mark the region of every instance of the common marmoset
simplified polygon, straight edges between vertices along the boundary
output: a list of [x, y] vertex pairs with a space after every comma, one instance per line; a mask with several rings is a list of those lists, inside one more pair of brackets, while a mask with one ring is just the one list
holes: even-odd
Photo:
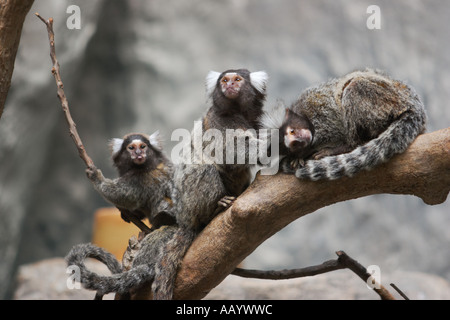
[[[181, 207], [177, 220], [180, 227], [177, 231], [175, 237], [168, 242], [164, 252], [173, 254], [166, 254], [160, 262], [165, 271], [153, 283], [154, 299], [172, 299], [174, 283], [179, 265], [186, 251], [195, 237], [218, 213], [217, 203], [226, 203], [222, 199], [233, 199], [241, 194], [249, 184], [251, 178], [250, 169], [251, 165], [246, 162], [239, 164], [234, 161], [241, 152], [244, 159], [248, 159], [249, 147], [231, 149], [224, 139], [212, 142], [222, 145], [216, 146], [225, 150], [223, 159], [209, 158], [198, 164], [195, 153], [188, 154], [186, 159], [175, 166], [174, 178], [175, 184], [181, 195], [180, 201]], [[218, 131], [225, 137], [227, 129], [240, 129], [238, 135], [245, 135], [245, 130], [254, 130], [259, 129], [259, 122], [265, 97], [268, 75], [264, 72], [251, 72], [245, 69], [223, 71], [222, 73], [212, 71], [208, 73], [206, 80], [207, 95], [211, 98], [211, 105], [201, 121], [202, 125], [200, 129], [204, 132], [211, 129]], [[235, 153], [232, 163], [226, 163], [225, 154], [231, 151]], [[203, 141], [202, 152], [210, 145]], [[197, 132], [195, 128], [192, 132], [192, 143]], [[258, 139], [252, 132], [249, 139]]]
[[[119, 271], [118, 262], [107, 252], [90, 244], [75, 246], [69, 253], [66, 258], [69, 265], [74, 264], [81, 268], [81, 281], [84, 287], [97, 291], [97, 297], [110, 292], [117, 292], [125, 297], [134, 289], [153, 280], [152, 288], [155, 299], [171, 299], [173, 295], [174, 283], [178, 268], [185, 253], [197, 235], [219, 212], [217, 206], [228, 206], [232, 200], [243, 192], [250, 182], [250, 164], [227, 163], [224, 159], [212, 162], [208, 159], [200, 164], [195, 161], [196, 153], [189, 153], [181, 163], [174, 166], [173, 180], [162, 180], [162, 187], [168, 185], [170, 191], [173, 184], [176, 195], [173, 199], [177, 225], [171, 226], [164, 226], [148, 234], [145, 238], [130, 270], [123, 272]], [[202, 120], [202, 130], [214, 129], [222, 132], [224, 136], [227, 129], [254, 130], [259, 128], [258, 120], [262, 113], [267, 77], [265, 72], [250, 72], [244, 69], [226, 71], [222, 73], [210, 72], [207, 78], [207, 91], [212, 99], [212, 105]], [[127, 179], [113, 181], [104, 179], [99, 171], [93, 169], [87, 173], [96, 187], [107, 199], [116, 205], [133, 211], [137, 210], [147, 212], [148, 207], [152, 207], [153, 201], [147, 203], [139, 195], [145, 195], [145, 191], [121, 187], [121, 183], [129, 184], [128, 172], [135, 172], [139, 181], [143, 182], [142, 188], [159, 188], [159, 181], [146, 178], [146, 170], [137, 172], [135, 166], [144, 161], [138, 156], [140, 153], [127, 149], [130, 142], [125, 139], [120, 148], [121, 156], [133, 160], [129, 167], [119, 168], [119, 174]], [[113, 276], [101, 276], [87, 270], [83, 262], [86, 257], [92, 257], [104, 262], [113, 273]], [[241, 149], [233, 147], [233, 152], [244, 153], [244, 158], [248, 158], [248, 148]], [[124, 188], [139, 196], [128, 198], [129, 194], [121, 193]], [[220, 148], [227, 148], [226, 142], [222, 139]], [[202, 145], [202, 151], [208, 146]], [[191, 135], [196, 135], [195, 128]]]
[[[97, 290], [96, 298], [101, 298], [105, 293], [116, 292], [125, 297], [129, 294], [129, 291], [145, 282], [152, 281], [155, 276], [155, 262], [164, 254], [159, 252], [174, 234], [176, 226], [166, 227], [175, 224], [178, 210], [179, 196], [173, 182], [173, 166], [162, 151], [162, 143], [157, 131], [150, 136], [138, 133], [131, 133], [126, 135], [121, 139], [116, 138], [111, 140], [110, 145], [113, 161], [119, 173], [119, 178], [113, 179], [106, 179], [98, 168], [92, 167], [86, 170], [88, 176], [97, 191], [107, 200], [119, 208], [122, 214], [126, 212], [140, 219], [147, 217], [155, 230], [147, 235], [141, 243], [141, 247], [129, 271], [123, 272], [119, 262], [108, 252], [91, 244], [81, 244], [73, 247], [66, 257], [68, 265], [77, 265], [80, 269], [80, 280], [85, 288]], [[84, 260], [88, 257], [103, 261], [114, 275], [110, 277], [102, 276], [88, 270], [84, 264]]]
[[88, 176], [95, 188], [103, 197], [121, 210], [123, 219], [127, 220], [127, 216], [123, 214], [125, 211], [141, 219], [147, 217], [154, 228], [158, 228], [162, 225], [170, 225], [176, 223], [176, 202], [178, 197], [173, 182], [173, 166], [163, 152], [159, 133], [155, 132], [150, 136], [138, 133], [131, 133], [126, 135], [121, 139], [117, 138], [111, 139], [110, 146], [113, 162], [119, 173], [119, 177], [115, 179], [106, 179], [100, 170], [94, 167], [86, 170]]
[[413, 88], [400, 81], [392, 79], [382, 72], [368, 69], [364, 71], [357, 71], [319, 85], [306, 89], [294, 103], [286, 110], [279, 108], [267, 113], [260, 120], [265, 128], [280, 128], [280, 154], [286, 156], [282, 163], [282, 170], [286, 172], [294, 172], [297, 177], [315, 180], [322, 179], [337, 179], [344, 176], [352, 176], [362, 170], [368, 170], [388, 160], [396, 154], [404, 152], [414, 139], [425, 130], [426, 117], [423, 105]]

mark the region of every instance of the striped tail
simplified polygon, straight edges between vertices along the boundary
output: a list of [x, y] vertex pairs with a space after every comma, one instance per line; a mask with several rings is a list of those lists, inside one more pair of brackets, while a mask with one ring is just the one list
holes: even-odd
[[319, 160], [311, 160], [306, 162], [304, 167], [297, 169], [295, 173], [297, 178], [316, 180], [325, 179], [332, 180], [347, 176], [351, 177], [358, 172], [364, 170], [369, 170], [382, 163], [387, 161], [395, 155], [404, 152], [419, 134], [423, 133], [425, 129], [426, 116], [422, 104], [419, 102], [406, 111], [383, 132], [378, 137], [355, 149], [351, 152], [339, 155], [326, 157]]
[[[97, 295], [103, 295], [111, 292], [126, 293], [132, 288], [148, 280], [154, 279], [154, 269], [149, 265], [142, 265], [135, 267], [128, 271], [122, 273], [122, 267], [115, 257], [110, 253], [92, 244], [88, 243], [74, 246], [65, 258], [69, 267], [73, 265], [80, 267], [80, 281], [84, 288], [97, 291]], [[84, 262], [86, 258], [94, 258], [104, 263], [113, 274], [110, 276], [99, 275], [91, 271], [85, 266]]]
[[196, 233], [191, 230], [179, 228], [175, 233], [172, 239], [167, 242], [167, 245], [162, 247], [160, 256], [162, 258], [157, 262], [155, 267], [156, 275], [152, 285], [153, 299], [156, 300], [169, 300], [173, 299], [173, 293], [175, 286], [175, 281], [178, 270], [184, 256], [190, 246], [196, 237]]

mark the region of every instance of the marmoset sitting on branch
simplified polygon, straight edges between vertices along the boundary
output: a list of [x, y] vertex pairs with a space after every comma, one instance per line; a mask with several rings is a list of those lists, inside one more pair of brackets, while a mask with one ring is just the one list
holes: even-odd
[[[228, 129], [256, 130], [262, 127], [279, 129], [280, 154], [285, 157], [282, 163], [283, 172], [295, 172], [298, 178], [323, 179], [335, 179], [345, 176], [351, 176], [361, 170], [369, 169], [391, 158], [394, 154], [403, 152], [416, 137], [425, 130], [426, 117], [422, 103], [412, 88], [383, 74], [371, 70], [359, 71], [306, 90], [289, 109], [276, 109], [263, 115], [262, 108], [265, 97], [267, 75], [263, 72], [252, 73], [244, 69], [226, 71], [222, 73], [210, 72], [207, 78], [207, 89], [213, 103], [201, 121], [202, 130], [215, 129], [224, 133]], [[199, 163], [190, 159], [173, 166], [163, 155], [161, 147], [144, 137], [126, 136], [120, 143], [117, 139], [113, 145], [113, 153], [120, 177], [117, 181], [105, 179], [98, 170], [90, 169], [88, 175], [96, 188], [107, 200], [139, 217], [145, 215], [151, 218], [162, 212], [169, 212], [168, 216], [175, 216], [176, 225], [162, 227], [146, 236], [130, 271], [122, 272], [117, 261], [107, 252], [92, 245], [81, 245], [74, 247], [67, 257], [68, 263], [80, 266], [83, 286], [97, 291], [99, 295], [111, 292], [117, 292], [125, 297], [141, 286], [153, 281], [152, 288], [155, 299], [171, 299], [179, 266], [185, 253], [197, 235], [219, 213], [218, 206], [229, 206], [235, 197], [239, 196], [250, 183], [250, 165], [246, 163]], [[85, 268], [83, 261], [88, 255], [104, 262], [115, 275], [109, 277], [96, 275]], [[158, 175], [162, 180], [155, 179], [154, 170], [165, 168], [168, 175]], [[157, 190], [152, 196], [145, 194], [149, 190]], [[136, 186], [138, 190], [124, 186], [128, 184]], [[207, 147], [203, 140], [202, 151]], [[235, 152], [247, 152], [247, 148]]]
[[425, 131], [426, 116], [423, 105], [413, 88], [378, 71], [368, 69], [364, 71], [357, 71], [319, 85], [306, 89], [288, 109], [278, 107], [266, 113], [260, 120], [264, 128], [279, 128], [280, 155], [286, 156], [282, 163], [282, 171], [287, 172], [295, 172], [296, 177], [315, 180], [322, 179], [337, 179], [344, 176], [352, 176], [362, 170], [368, 170], [388, 160], [396, 154], [404, 152], [417, 136]]
[[[185, 253], [198, 233], [219, 213], [218, 206], [229, 205], [232, 200], [243, 192], [250, 182], [250, 165], [223, 162], [194, 164], [191, 160], [174, 166], [173, 177], [169, 174], [163, 176], [160, 182], [154, 174], [154, 169], [171, 168], [171, 164], [164, 157], [160, 146], [155, 150], [151, 139], [130, 135], [121, 141], [113, 140], [113, 157], [121, 177], [115, 180], [105, 179], [99, 170], [90, 167], [87, 172], [95, 187], [108, 201], [137, 215], [143, 213], [150, 217], [160, 213], [151, 211], [155, 206], [165, 212], [167, 203], [176, 215], [176, 226], [164, 226], [148, 234], [142, 241], [141, 247], [131, 269], [121, 273], [120, 265], [111, 254], [90, 244], [74, 246], [66, 258], [69, 265], [73, 264], [79, 266], [81, 271], [81, 283], [88, 289], [97, 290], [97, 297], [110, 292], [117, 292], [123, 297], [127, 297], [131, 291], [153, 280], [154, 299], [172, 299], [174, 283], [178, 268]], [[207, 81], [208, 93], [211, 97], [212, 104], [202, 122], [203, 128], [219, 130], [224, 133], [226, 129], [258, 129], [266, 90], [267, 74], [263, 72], [250, 72], [244, 69], [226, 71], [222, 73], [212, 72], [208, 74]], [[88, 257], [93, 257], [105, 263], [114, 275], [110, 276], [101, 276], [87, 270], [83, 260]], [[145, 193], [152, 190], [156, 193], [152, 195]], [[175, 197], [167, 199], [168, 194]], [[151, 155], [150, 151], [159, 151]]]
[[[220, 161], [197, 164], [196, 159], [190, 158], [175, 165], [174, 180], [181, 196], [180, 201], [181, 206], [177, 220], [179, 227], [174, 237], [168, 243], [163, 252], [167, 253], [158, 262], [160, 269], [165, 271], [158, 274], [162, 277], [155, 278], [153, 289], [155, 299], [172, 299], [174, 283], [179, 266], [185, 253], [199, 232], [221, 211], [216, 209], [219, 204], [229, 205], [230, 201], [241, 194], [250, 183], [251, 176], [250, 171], [251, 165], [247, 164], [228, 163]], [[266, 93], [266, 85], [268, 77], [265, 72], [251, 72], [245, 69], [229, 70], [220, 73], [211, 71], [207, 76], [206, 80], [207, 94], [210, 98], [211, 105], [205, 115], [201, 120], [203, 130], [211, 129], [221, 131], [224, 137], [227, 129], [255, 130], [260, 128], [258, 120], [261, 115]], [[202, 143], [202, 151], [208, 147], [206, 143]], [[188, 153], [187, 157], [196, 157], [195, 153]], [[236, 152], [248, 152], [248, 147], [243, 150], [236, 150]], [[222, 149], [227, 150], [224, 138]], [[197, 134], [194, 128], [192, 134], [193, 138]], [[196, 149], [191, 144], [191, 150]], [[244, 155], [245, 160], [249, 157]]]
[[122, 139], [117, 138], [111, 139], [110, 146], [113, 162], [119, 173], [119, 178], [113, 179], [106, 179], [100, 170], [94, 167], [88, 168], [86, 172], [94, 187], [105, 199], [115, 205], [122, 213], [122, 218], [127, 221], [127, 215], [124, 215], [124, 211], [140, 219], [147, 217], [154, 228], [158, 228], [162, 225], [168, 225], [175, 224], [176, 218], [176, 202], [178, 198], [173, 182], [173, 165], [163, 153], [159, 133], [155, 133], [149, 136], [144, 134], [134, 133], [125, 135]]

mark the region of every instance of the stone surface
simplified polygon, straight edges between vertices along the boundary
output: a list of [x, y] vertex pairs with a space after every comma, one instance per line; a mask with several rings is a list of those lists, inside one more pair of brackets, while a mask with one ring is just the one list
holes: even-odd
[[[245, 300], [261, 300], [265, 299], [278, 300], [290, 300], [294, 299], [305, 300], [335, 299], [342, 300], [376, 300], [380, 297], [365, 285], [362, 280], [349, 270], [340, 270], [307, 278], [284, 280], [270, 280], [248, 279], [230, 275], [207, 295], [205, 299], [220, 300], [240, 299]], [[53, 258], [30, 264], [21, 266], [18, 273], [17, 288], [14, 294], [14, 299], [21, 300], [85, 300], [94, 298], [95, 292], [83, 289], [69, 289], [67, 284], [71, 273], [66, 273], [67, 269], [65, 261], [61, 258]], [[381, 274], [381, 283], [393, 294], [396, 299], [402, 299], [389, 284], [393, 282], [412, 300], [450, 299], [450, 283], [441, 277], [417, 272], [410, 272], [396, 271], [389, 275]], [[107, 268], [103, 264], [91, 259], [86, 265], [92, 270], [98, 273], [108, 274]], [[115, 294], [108, 294], [103, 299], [113, 299]]]
[[[93, 300], [96, 292], [85, 289], [71, 281], [72, 271], [67, 268], [67, 264], [63, 258], [54, 258], [20, 266], [17, 275], [17, 286], [13, 298], [17, 300]], [[89, 269], [97, 273], [106, 275], [110, 274], [105, 265], [95, 260], [88, 259], [86, 264]], [[115, 294], [104, 295], [104, 299], [113, 299]]]

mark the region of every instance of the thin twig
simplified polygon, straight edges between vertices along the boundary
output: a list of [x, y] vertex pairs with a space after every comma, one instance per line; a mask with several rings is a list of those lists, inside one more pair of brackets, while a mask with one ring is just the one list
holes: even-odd
[[35, 13], [38, 18], [47, 26], [47, 30], [50, 44], [50, 55], [53, 65], [51, 70], [56, 82], [57, 88], [57, 95], [61, 102], [62, 108], [64, 112], [66, 120], [69, 126], [69, 133], [77, 148], [80, 157], [84, 162], [88, 168], [92, 168], [94, 164], [92, 160], [88, 155], [86, 151], [76, 128], [76, 125], [72, 118], [69, 107], [68, 101], [63, 90], [64, 86], [60, 74], [60, 68], [59, 63], [56, 57], [55, 43], [54, 39], [53, 24], [53, 18], [46, 20], [39, 15], [39, 13]]
[[[337, 251], [336, 253], [338, 256], [338, 260], [355, 273], [364, 281], [367, 283], [368, 280], [372, 275], [366, 271], [368, 270], [358, 262], [350, 257], [343, 251]], [[373, 283], [372, 289], [380, 296], [382, 300], [395, 300], [391, 293], [383, 286], [379, 283]]]
[[[366, 284], [371, 275], [367, 271], [367, 269], [355, 260], [350, 257], [343, 251], [337, 251], [338, 259], [336, 260], [330, 260], [318, 265], [297, 269], [283, 270], [277, 271], [271, 270], [267, 271], [255, 270], [237, 268], [231, 273], [234, 275], [248, 278], [252, 278], [276, 280], [289, 279], [303, 277], [312, 276], [342, 269], [349, 269], [359, 276]], [[379, 283], [375, 283], [373, 286], [373, 290], [379, 295], [382, 300], [396, 300], [387, 289]], [[401, 294], [399, 290], [394, 287]]]
[[237, 268], [231, 273], [234, 275], [247, 278], [254, 278], [270, 280], [279, 280], [296, 278], [312, 276], [332, 271], [347, 268], [340, 264], [338, 260], [329, 260], [319, 265], [296, 269], [288, 269], [276, 271], [272, 270], [265, 271], [259, 270], [245, 269]]
[[[53, 18], [46, 20], [38, 13], [34, 14], [46, 25], [50, 44], [50, 55], [53, 65], [51, 71], [55, 79], [57, 87], [57, 94], [61, 104], [69, 129], [69, 133], [77, 148], [80, 157], [85, 163], [87, 168], [95, 168], [94, 162], [87, 153], [76, 128], [76, 125], [71, 115], [68, 101], [64, 92], [64, 87], [60, 73], [60, 66], [56, 56], [55, 44], [53, 26]], [[151, 232], [150, 228], [137, 218], [128, 212], [122, 212], [126, 217], [141, 230], [147, 233]]]
[[398, 288], [394, 283], [389, 284], [406, 300], [411, 300], [404, 294], [406, 293], [402, 293], [404, 292]]

